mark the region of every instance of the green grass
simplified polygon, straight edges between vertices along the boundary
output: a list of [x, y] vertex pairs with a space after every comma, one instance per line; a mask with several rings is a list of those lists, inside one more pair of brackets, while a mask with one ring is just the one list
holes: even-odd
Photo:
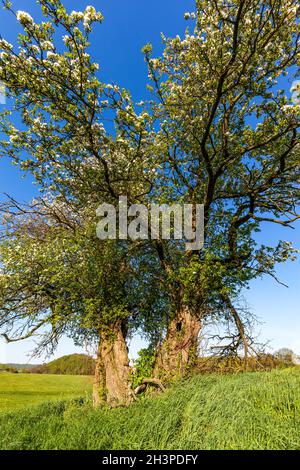
[[0, 373], [0, 412], [18, 409], [41, 403], [47, 401], [69, 399], [85, 395], [86, 392], [90, 393], [91, 389], [91, 377], [79, 376], [42, 375], [30, 374], [21, 374]]
[[300, 449], [300, 369], [286, 369], [269, 372], [251, 373], [226, 376], [196, 376], [188, 381], [183, 381], [176, 384], [165, 393], [156, 397], [139, 401], [127, 409], [107, 409], [93, 410], [88, 402], [76, 401], [44, 404], [40, 406], [0, 416], [0, 449], [93, 449], [112, 450], [121, 449], [130, 450], [135, 449], [154, 450], [184, 449]]

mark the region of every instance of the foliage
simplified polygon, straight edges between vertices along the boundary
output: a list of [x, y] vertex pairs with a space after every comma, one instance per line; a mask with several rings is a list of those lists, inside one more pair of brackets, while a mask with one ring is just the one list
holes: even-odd
[[282, 348], [275, 352], [275, 357], [276, 357], [281, 360], [292, 363], [295, 355], [293, 351], [291, 349], [287, 348]]
[[18, 370], [24, 372], [24, 373], [31, 370], [34, 366], [33, 364], [27, 364], [11, 363], [7, 363], [9, 364], [4, 364], [4, 366], [8, 366]]
[[69, 213], [69, 208], [57, 201], [36, 200], [32, 206], [13, 211], [16, 207], [12, 200], [10, 217], [6, 228], [5, 239], [0, 246], [1, 271], [0, 282], [0, 320], [8, 341], [23, 339], [30, 336], [44, 326], [48, 327], [41, 336], [38, 352], [46, 347], [52, 350], [63, 333], [79, 338], [83, 336], [90, 341], [99, 336], [99, 332], [121, 317], [128, 317], [125, 281], [130, 286], [130, 279], [125, 276], [126, 268], [125, 251], [114, 243], [106, 244], [100, 242], [91, 227], [92, 223], [87, 215]]
[[9, 365], [5, 364], [0, 364], [0, 372], [7, 372], [14, 373], [18, 373], [18, 369]]
[[291, 359], [284, 357], [279, 357], [275, 355], [263, 353], [259, 353], [256, 357], [249, 357], [246, 364], [243, 357], [235, 356], [223, 357], [225, 356], [215, 357], [199, 357], [196, 362], [193, 372], [206, 373], [215, 373], [222, 374], [235, 373], [249, 371], [268, 371], [273, 369], [291, 367]]
[[152, 372], [155, 360], [155, 356], [156, 352], [154, 347], [148, 346], [150, 347], [140, 350], [138, 354], [138, 358], [134, 362], [132, 377], [132, 385], [133, 389], [142, 384], [143, 379], [151, 377]]
[[81, 404], [77, 401], [46, 404], [17, 412], [7, 413], [0, 417], [0, 449], [38, 449], [127, 450], [161, 450], [238, 449], [299, 450], [300, 414], [299, 388], [300, 384], [300, 376], [299, 369], [285, 369], [278, 371], [220, 376], [213, 375], [196, 376], [189, 380], [179, 382], [162, 395], [138, 402], [129, 408], [112, 410], [106, 409], [93, 410], [86, 401]]
[[60, 358], [43, 365], [35, 367], [32, 370], [33, 373], [38, 374], [47, 374], [70, 375], [82, 375], [86, 376], [94, 374], [95, 366], [95, 361], [92, 357], [82, 354], [71, 354], [73, 355], [64, 356]]

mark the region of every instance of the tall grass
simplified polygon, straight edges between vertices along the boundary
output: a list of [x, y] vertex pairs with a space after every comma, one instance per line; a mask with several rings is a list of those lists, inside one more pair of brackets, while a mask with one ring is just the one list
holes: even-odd
[[110, 450], [123, 449], [127, 450], [140, 449], [147, 450], [198, 449], [300, 449], [300, 369], [286, 369], [267, 372], [220, 376], [214, 375], [196, 376], [187, 381], [178, 382], [165, 393], [156, 397], [142, 400], [128, 408], [111, 410], [107, 409], [93, 410], [88, 402], [77, 400], [70, 402], [49, 403], [33, 408], [0, 416], [0, 449], [95, 449]]

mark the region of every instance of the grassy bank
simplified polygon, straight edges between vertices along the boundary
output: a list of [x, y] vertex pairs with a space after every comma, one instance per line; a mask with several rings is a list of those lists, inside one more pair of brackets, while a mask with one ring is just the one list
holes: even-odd
[[59, 400], [81, 396], [85, 396], [86, 393], [90, 393], [92, 377], [78, 376], [39, 375], [33, 374], [20, 374], [0, 373], [0, 413], [5, 411], [28, 407], [34, 404], [38, 404], [46, 401]]
[[286, 369], [267, 372], [222, 376], [197, 376], [189, 380], [177, 383], [164, 394], [138, 402], [127, 409], [105, 409], [94, 411], [88, 403], [76, 401], [44, 404], [38, 407], [7, 414], [0, 416], [0, 448], [9, 449], [158, 449], [300, 449], [300, 369]]

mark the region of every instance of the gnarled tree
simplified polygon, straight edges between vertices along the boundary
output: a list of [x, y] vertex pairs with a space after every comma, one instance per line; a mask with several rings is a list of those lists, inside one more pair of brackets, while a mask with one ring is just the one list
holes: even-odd
[[[274, 276], [275, 264], [295, 255], [290, 244], [282, 241], [275, 247], [260, 245], [254, 234], [268, 223], [289, 227], [299, 218], [300, 179], [299, 150], [299, 101], [294, 103], [277, 83], [282, 84], [284, 75], [297, 76], [300, 46], [298, 11], [298, 2], [293, 0], [263, 1], [255, 0], [213, 1], [197, 0], [197, 10], [184, 16], [195, 23], [193, 34], [187, 31], [184, 37], [164, 38], [165, 49], [162, 57], [152, 58], [151, 45], [145, 46], [145, 55], [152, 81], [151, 85], [156, 98], [152, 104], [152, 111], [157, 120], [155, 141], [156, 155], [160, 155], [161, 177], [156, 180], [156, 198], [170, 203], [179, 200], [184, 202], [204, 204], [205, 245], [203, 250], [183, 253], [178, 246], [168, 243], [160, 244], [158, 252], [162, 267], [168, 274], [170, 291], [173, 297], [174, 313], [165, 338], [157, 356], [156, 373], [184, 371], [193, 358], [202, 321], [209, 314], [214, 300], [224, 304], [224, 310], [237, 314], [232, 304], [239, 291], [251, 280], [266, 273]], [[236, 317], [238, 330], [242, 332], [240, 320]]]
[[[143, 152], [143, 144], [146, 137], [147, 115], [136, 116], [128, 93], [118, 87], [101, 83], [97, 78], [98, 64], [94, 63], [88, 53], [89, 39], [93, 23], [102, 21], [103, 16], [92, 7], [87, 7], [85, 11], [68, 13], [60, 0], [40, 0], [40, 6], [46, 21], [38, 23], [26, 12], [18, 11], [15, 16], [23, 28], [23, 34], [19, 35], [20, 49], [15, 48], [1, 37], [0, 78], [6, 85], [8, 95], [13, 98], [14, 109], [21, 117], [23, 124], [21, 129], [16, 128], [10, 112], [6, 109], [1, 116], [1, 128], [10, 138], [1, 142], [2, 156], [9, 157], [24, 171], [30, 171], [43, 192], [56, 202], [52, 205], [44, 198], [27, 210], [12, 200], [2, 208], [14, 226], [1, 246], [3, 266], [1, 300], [2, 309], [1, 324], [4, 328], [20, 326], [9, 340], [18, 340], [29, 336], [45, 325], [51, 325], [51, 331], [41, 344], [41, 348], [55, 343], [62, 333], [80, 330], [89, 335], [94, 332], [100, 338], [94, 396], [95, 402], [99, 402], [102, 387], [109, 403], [127, 403], [129, 399], [129, 365], [126, 341], [128, 316], [138, 317], [137, 298], [129, 314], [126, 296], [130, 289], [130, 257], [125, 243], [101, 243], [96, 236], [96, 209], [100, 203], [116, 203], [120, 195], [126, 195], [132, 201], [140, 201], [151, 188], [151, 169]], [[103, 120], [115, 118], [117, 135], [113, 139], [104, 129]], [[117, 121], [126, 115], [126, 129], [122, 129]], [[10, 2], [2, 2], [14, 14]], [[26, 250], [30, 250], [31, 258], [26, 256]], [[11, 207], [17, 211], [10, 215]], [[65, 35], [59, 40], [62, 30]], [[30, 230], [37, 236], [32, 237]], [[22, 223], [17, 222], [23, 216]]]
[[0, 245], [0, 328], [8, 343], [40, 335], [36, 353], [52, 352], [63, 334], [70, 336], [79, 344], [84, 340], [93, 344], [98, 344], [94, 390], [94, 405], [106, 402], [113, 406], [119, 404], [128, 404], [130, 400], [130, 371], [126, 339], [130, 317], [135, 311], [132, 303], [130, 262], [127, 251], [120, 245], [114, 242], [105, 243], [98, 240], [87, 213], [72, 213], [60, 202], [39, 199], [30, 206], [21, 205], [12, 200], [0, 207], [4, 211], [3, 234]]

